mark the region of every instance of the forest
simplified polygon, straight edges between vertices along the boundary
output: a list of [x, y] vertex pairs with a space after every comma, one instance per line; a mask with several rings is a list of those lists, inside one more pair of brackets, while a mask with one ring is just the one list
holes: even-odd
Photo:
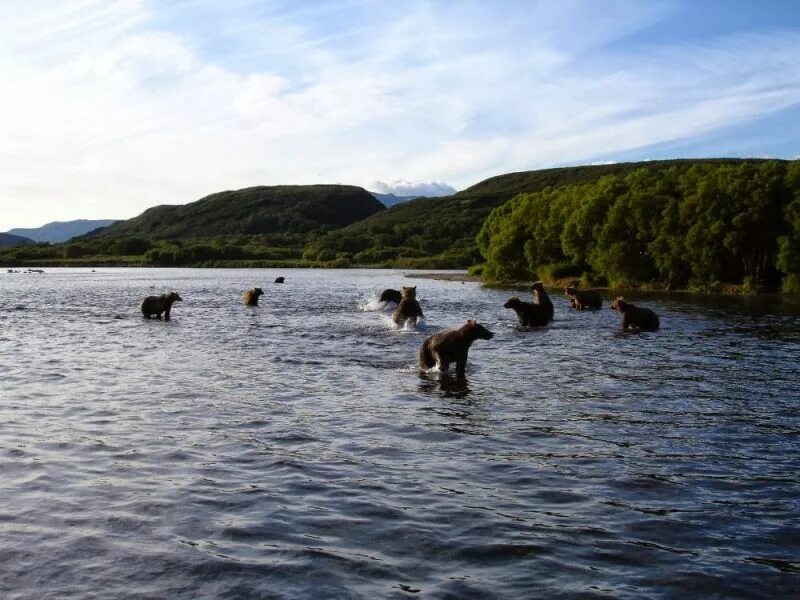
[[689, 289], [713, 291], [739, 284], [744, 291], [773, 291], [800, 292], [800, 161], [766, 161], [731, 164], [678, 164], [662, 169], [639, 168], [627, 174], [608, 175], [594, 182], [548, 188], [535, 193], [521, 194], [494, 210], [485, 220], [476, 240], [484, 261], [479, 269], [486, 280], [503, 280], [580, 278], [584, 285], [606, 285], [614, 288]]

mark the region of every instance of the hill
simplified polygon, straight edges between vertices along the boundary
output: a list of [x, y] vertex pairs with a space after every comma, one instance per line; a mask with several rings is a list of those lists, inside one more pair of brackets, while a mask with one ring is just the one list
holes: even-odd
[[36, 242], [29, 238], [18, 235], [7, 233], [0, 233], [0, 248], [7, 248], [14, 247], [22, 245], [34, 244]]
[[62, 222], [57, 221], [48, 223], [38, 228], [15, 228], [8, 231], [7, 233], [24, 237], [29, 238], [35, 242], [59, 243], [64, 242], [74, 237], [83, 235], [96, 229], [108, 226], [117, 221], [108, 219], [98, 220], [93, 220], [81, 219], [72, 221]]
[[111, 238], [130, 236], [153, 240], [166, 239], [198, 239], [229, 235], [290, 234], [304, 235], [309, 233], [326, 231], [351, 224], [384, 209], [383, 205], [368, 192], [359, 187], [338, 185], [261, 186], [216, 193], [186, 205], [162, 205], [151, 208], [135, 218], [118, 222], [97, 233], [98, 237]]
[[311, 260], [324, 260], [335, 256], [357, 264], [425, 268], [465, 268], [483, 261], [476, 242], [476, 237], [484, 220], [492, 210], [519, 194], [538, 192], [549, 187], [561, 187], [573, 184], [593, 182], [607, 175], [625, 175], [638, 169], [659, 170], [675, 166], [689, 167], [696, 164], [718, 165], [760, 162], [752, 159], [681, 159], [568, 167], [513, 173], [492, 177], [451, 196], [411, 200], [377, 213], [359, 222], [327, 234], [307, 247], [305, 257]]

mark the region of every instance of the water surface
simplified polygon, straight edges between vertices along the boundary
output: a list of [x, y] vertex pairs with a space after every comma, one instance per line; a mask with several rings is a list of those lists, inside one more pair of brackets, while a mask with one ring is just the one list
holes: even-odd
[[[794, 596], [800, 588], [800, 402], [800, 310], [794, 300], [677, 296], [632, 298], [660, 314], [662, 331], [638, 334], [621, 334], [616, 312], [571, 312], [563, 296], [555, 295], [556, 323], [541, 330], [517, 331], [513, 312], [501, 308], [510, 292], [406, 276], [403, 271], [51, 269], [44, 275], [0, 274], [0, 591], [4, 598], [220, 597], [306, 598], [671, 597], [773, 598]], [[465, 380], [417, 371], [414, 354], [426, 336], [462, 323], [477, 318], [497, 335], [474, 343]], [[418, 329], [396, 329], [374, 301], [383, 288], [415, 284], [427, 319]], [[143, 296], [172, 289], [183, 295], [169, 322], [143, 320], [136, 307]], [[240, 294], [255, 285], [266, 291], [258, 308], [244, 307]], [[279, 273], [288, 279], [283, 286], [271, 283]]]

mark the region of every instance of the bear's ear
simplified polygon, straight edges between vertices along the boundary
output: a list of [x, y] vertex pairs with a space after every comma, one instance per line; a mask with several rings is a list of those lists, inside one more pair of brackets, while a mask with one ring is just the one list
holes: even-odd
[[474, 325], [477, 323], [474, 320], [470, 319], [469, 318], [466, 322], [467, 325]]

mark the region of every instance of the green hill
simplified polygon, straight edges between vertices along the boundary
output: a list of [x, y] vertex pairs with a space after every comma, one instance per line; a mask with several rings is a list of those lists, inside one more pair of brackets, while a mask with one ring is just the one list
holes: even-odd
[[451, 196], [411, 200], [375, 214], [363, 220], [323, 236], [307, 245], [305, 256], [311, 260], [328, 260], [334, 257], [350, 261], [355, 264], [429, 268], [465, 268], [483, 261], [476, 242], [476, 237], [485, 219], [492, 210], [519, 194], [539, 192], [545, 188], [592, 182], [608, 175], [625, 175], [638, 169], [659, 170], [674, 166], [688, 167], [695, 164], [724, 165], [759, 162], [751, 159], [685, 159], [568, 167], [513, 173], [492, 177]]
[[176, 239], [200, 239], [231, 235], [255, 235], [266, 234], [299, 235], [322, 232], [351, 224], [384, 209], [383, 205], [368, 192], [359, 187], [338, 185], [310, 185], [306, 186], [262, 186], [216, 193], [185, 205], [163, 205], [150, 208], [136, 218], [118, 222], [98, 232], [96, 237], [117, 238], [125, 236], [139, 237], [151, 240]]
[[58, 245], [43, 244], [2, 252], [0, 262], [9, 265], [142, 265], [165, 266], [290, 266], [307, 264], [302, 257], [304, 245], [330, 230], [352, 224], [386, 208], [369, 193], [360, 187], [340, 185], [310, 185], [306, 186], [262, 186], [217, 193], [185, 205], [164, 205], [151, 208], [135, 218], [119, 222]]

